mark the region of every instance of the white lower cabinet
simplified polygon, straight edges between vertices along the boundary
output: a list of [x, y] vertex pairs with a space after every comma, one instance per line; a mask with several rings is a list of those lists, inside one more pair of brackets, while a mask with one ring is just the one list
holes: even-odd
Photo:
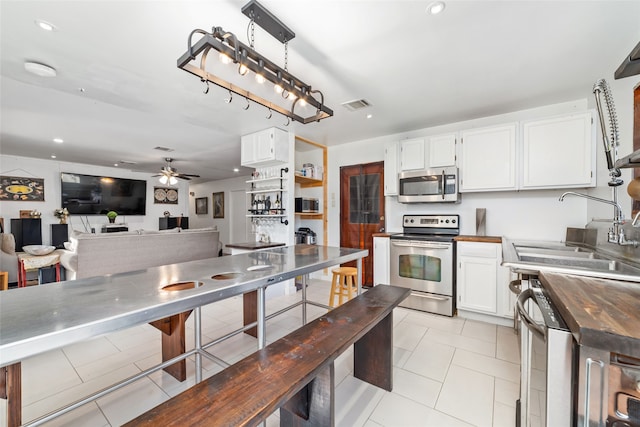
[[373, 237], [373, 272], [374, 286], [381, 284], [389, 284], [390, 280], [390, 241], [389, 237]]
[[[510, 298], [508, 286], [509, 278], [509, 270], [501, 266], [502, 252], [500, 243], [468, 242], [457, 242], [457, 309], [466, 312], [470, 312], [497, 317], [513, 317], [513, 311], [510, 307]], [[484, 320], [491, 321], [491, 317]], [[505, 323], [500, 322], [496, 319], [496, 323]]]

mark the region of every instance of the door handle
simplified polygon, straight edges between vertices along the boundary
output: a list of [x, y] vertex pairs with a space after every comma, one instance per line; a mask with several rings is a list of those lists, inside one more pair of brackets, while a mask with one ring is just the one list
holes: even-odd
[[383, 227], [379, 229], [379, 232], [384, 232], [385, 230], [385, 228]]
[[530, 299], [537, 304], [537, 303], [534, 297], [534, 293], [532, 289], [527, 289], [521, 292], [516, 301], [516, 309], [522, 321], [525, 325], [533, 334], [537, 336], [541, 339], [546, 342], [546, 334], [544, 328], [539, 325], [532, 319], [527, 311], [524, 306], [525, 302]]
[[427, 299], [430, 299], [443, 302], [449, 300], [449, 298], [447, 297], [442, 297], [430, 295], [421, 294], [412, 292], [411, 295], [414, 296]]

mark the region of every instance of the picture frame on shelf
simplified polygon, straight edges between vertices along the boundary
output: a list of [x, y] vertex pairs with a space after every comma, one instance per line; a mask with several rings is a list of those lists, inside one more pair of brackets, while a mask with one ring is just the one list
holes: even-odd
[[218, 192], [212, 194], [213, 206], [213, 218], [224, 218], [224, 192]]
[[195, 213], [198, 215], [203, 214], [207, 214], [208, 212], [208, 197], [201, 197], [195, 199]]

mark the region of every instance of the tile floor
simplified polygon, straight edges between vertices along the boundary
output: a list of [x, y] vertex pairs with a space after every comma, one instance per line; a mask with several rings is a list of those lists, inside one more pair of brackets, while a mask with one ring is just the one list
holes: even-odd
[[[426, 426], [513, 426], [519, 378], [519, 357], [516, 336], [510, 328], [459, 318], [450, 318], [399, 308], [394, 311], [394, 390], [387, 392], [352, 377], [352, 351], [345, 352], [336, 362], [336, 426]], [[142, 325], [36, 356], [23, 362], [23, 421], [31, 420], [160, 362], [160, 333], [149, 325]], [[188, 379], [183, 383], [160, 371], [52, 421], [46, 426], [118, 426], [194, 384], [194, 365], [188, 362]], [[242, 322], [242, 298], [236, 297], [203, 308], [203, 340], [212, 339], [237, 328]], [[212, 353], [232, 363], [255, 351], [256, 340], [243, 334], [213, 347]], [[271, 342], [301, 325], [301, 309], [297, 308], [269, 321], [267, 325], [267, 341]], [[309, 298], [323, 303], [328, 300], [329, 282], [313, 281], [308, 288]], [[272, 312], [287, 305], [300, 295], [273, 298], [267, 302], [267, 311]], [[211, 376], [223, 368], [204, 359], [204, 377]], [[6, 425], [6, 400], [0, 400], [0, 426]], [[324, 310], [312, 306], [308, 310], [309, 320], [322, 314]], [[267, 426], [280, 425], [277, 412], [268, 419]], [[187, 346], [193, 346], [192, 322], [187, 335]]]

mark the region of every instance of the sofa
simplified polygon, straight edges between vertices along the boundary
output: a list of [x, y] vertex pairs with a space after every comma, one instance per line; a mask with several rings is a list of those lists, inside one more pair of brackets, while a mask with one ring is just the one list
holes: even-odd
[[212, 228], [183, 230], [178, 227], [170, 230], [152, 231], [142, 230], [123, 232], [93, 234], [74, 231], [66, 243], [60, 259], [61, 264], [66, 270], [66, 279], [69, 280], [137, 270], [164, 265], [217, 257], [220, 251], [219, 231]]

